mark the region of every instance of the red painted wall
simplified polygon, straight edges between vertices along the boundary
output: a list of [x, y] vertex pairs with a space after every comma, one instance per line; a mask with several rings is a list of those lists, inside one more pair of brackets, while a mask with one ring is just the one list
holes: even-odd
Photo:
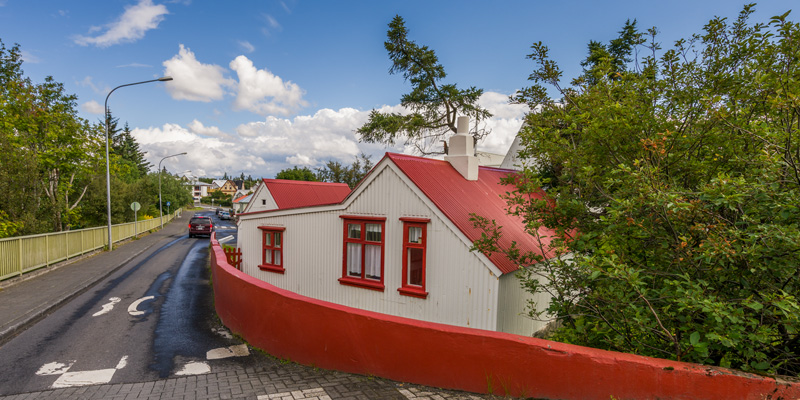
[[276, 287], [254, 278], [230, 266], [217, 241], [212, 237], [212, 269], [216, 311], [226, 326], [243, 337], [252, 345], [280, 358], [328, 369], [379, 376], [395, 380], [482, 393], [553, 399], [619, 399], [800, 399], [800, 382], [787, 382], [724, 369], [605, 351], [515, 335], [432, 323], [375, 313], [308, 298]]

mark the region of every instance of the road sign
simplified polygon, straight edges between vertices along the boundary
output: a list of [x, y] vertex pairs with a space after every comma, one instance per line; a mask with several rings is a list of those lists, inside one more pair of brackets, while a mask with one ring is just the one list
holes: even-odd
[[141, 208], [141, 205], [137, 202], [132, 202], [130, 206], [132, 210], [136, 212], [137, 211]]
[[171, 203], [170, 201], [167, 201], [166, 204], [168, 207], [172, 204]]

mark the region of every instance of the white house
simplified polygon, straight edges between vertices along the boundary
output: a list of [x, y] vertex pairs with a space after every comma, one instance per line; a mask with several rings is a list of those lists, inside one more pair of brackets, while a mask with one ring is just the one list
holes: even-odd
[[190, 188], [193, 198], [195, 202], [199, 202], [202, 197], [208, 196], [208, 190], [212, 185], [204, 182], [198, 181], [192, 181], [194, 182], [185, 183], [186, 186]]
[[507, 246], [514, 240], [522, 249], [535, 250], [532, 237], [525, 232], [522, 220], [506, 213], [506, 203], [500, 196], [511, 189], [500, 182], [514, 170], [479, 166], [473, 148], [473, 138], [466, 133], [468, 120], [459, 118], [459, 133], [451, 138], [448, 155], [442, 160], [388, 153], [345, 199], [337, 203], [296, 208], [256, 210], [252, 206], [239, 216], [238, 239], [243, 255], [242, 271], [276, 286], [308, 297], [386, 314], [460, 326], [529, 335], [544, 327], [545, 323], [527, 318], [525, 307], [531, 299], [543, 309], [550, 299], [535, 297], [523, 290], [515, 273], [517, 266], [501, 253], [486, 255], [471, 250], [472, 244], [481, 234], [470, 221], [471, 213], [483, 216], [502, 226], [501, 244]]

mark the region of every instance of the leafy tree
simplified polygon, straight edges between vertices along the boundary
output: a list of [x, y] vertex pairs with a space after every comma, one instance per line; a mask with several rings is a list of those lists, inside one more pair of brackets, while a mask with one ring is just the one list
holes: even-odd
[[392, 62], [390, 74], [401, 73], [412, 86], [411, 92], [403, 95], [401, 99], [401, 105], [411, 111], [407, 114], [393, 113], [383, 113], [376, 110], [371, 111], [368, 121], [357, 131], [365, 142], [392, 145], [398, 140], [404, 140], [406, 144], [413, 145], [421, 154], [433, 154], [447, 134], [456, 132], [456, 120], [459, 114], [469, 116], [475, 121], [474, 134], [477, 141], [489, 133], [483, 129], [478, 129], [481, 121], [491, 117], [492, 113], [476, 104], [483, 91], [474, 87], [460, 89], [454, 84], [444, 84], [440, 81], [445, 78], [446, 74], [435, 53], [426, 46], [420, 46], [408, 39], [408, 33], [403, 18], [398, 15], [390, 22], [385, 47]]
[[[765, 23], [749, 23], [754, 5], [747, 5], [733, 23], [718, 17], [706, 24], [702, 33], [680, 41], [660, 56], [654, 28], [640, 45], [648, 51], [630, 70], [620, 68], [618, 55], [600, 56], [586, 72], [591, 76], [575, 78], [567, 89], [559, 86], [561, 72], [542, 43], [535, 43], [529, 56], [539, 66], [530, 77], [534, 84], [515, 98], [541, 111], [527, 115], [527, 128], [519, 135], [524, 147], [519, 156], [536, 161], [518, 175], [507, 179], [516, 189], [508, 195], [509, 211], [525, 219], [532, 233], [545, 226], [556, 232], [550, 237], [533, 236], [542, 249], [556, 256], [547, 260], [516, 247], [501, 249], [494, 240], [502, 230], [477, 214], [473, 220], [487, 235], [474, 246], [484, 252], [504, 251], [521, 266], [520, 274], [528, 290], [553, 296], [548, 308], [540, 313], [534, 304], [529, 313], [535, 318], [556, 318], [561, 325], [552, 338], [579, 344], [646, 355], [772, 373], [800, 375], [800, 273], [800, 208], [796, 200], [800, 197], [800, 84], [800, 25], [787, 19], [788, 12]], [[561, 98], [550, 99], [544, 85], [554, 85]]]
[[373, 165], [369, 156], [364, 153], [360, 153], [350, 166], [343, 166], [340, 162], [331, 160], [326, 163], [323, 167], [317, 168], [316, 176], [316, 180], [324, 182], [346, 183], [352, 190], [371, 169]]
[[[77, 218], [77, 208], [86, 192], [92, 178], [92, 171], [97, 169], [100, 144], [99, 133], [84, 120], [76, 116], [76, 96], [66, 94], [62, 84], [47, 76], [42, 84], [35, 84], [23, 76], [18, 45], [8, 51], [2, 46], [3, 57], [0, 61], [3, 80], [3, 99], [2, 108], [4, 142], [36, 161], [37, 182], [41, 187], [41, 192], [36, 191], [37, 199], [27, 199], [37, 202], [38, 214], [46, 209], [53, 230], [60, 231], [64, 225]], [[38, 203], [42, 194], [44, 203]]]
[[281, 171], [276, 174], [275, 179], [293, 180], [300, 181], [316, 181], [318, 180], [315, 174], [308, 167], [304, 167], [300, 168], [295, 166], [290, 169], [285, 169]]

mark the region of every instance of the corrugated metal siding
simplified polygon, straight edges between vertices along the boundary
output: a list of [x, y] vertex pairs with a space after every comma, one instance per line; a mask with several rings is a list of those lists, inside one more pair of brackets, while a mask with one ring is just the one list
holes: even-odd
[[534, 301], [538, 310], [546, 309], [549, 305], [550, 299], [549, 295], [540, 293], [535, 296], [523, 289], [519, 279], [515, 274], [505, 274], [500, 279], [498, 309], [498, 319], [497, 330], [504, 332], [528, 336], [545, 327], [548, 322], [536, 321], [528, 317], [528, 305], [530, 300]]
[[[377, 312], [428, 321], [492, 330], [496, 329], [498, 279], [451, 229], [446, 222], [438, 218], [425, 202], [413, 192], [391, 167], [386, 167], [372, 172], [380, 174], [367, 182], [360, 195], [345, 208], [314, 212], [311, 208], [289, 216], [279, 212], [240, 220], [239, 243], [243, 250], [243, 271], [276, 286], [318, 299]], [[381, 292], [342, 285], [338, 281], [342, 273], [342, 222], [340, 215], [386, 216], [384, 281], [385, 291]], [[419, 217], [432, 219], [428, 226], [426, 290], [430, 293], [426, 300], [400, 295], [396, 290], [402, 286], [402, 217]], [[257, 227], [264, 225], [284, 226], [284, 275], [262, 271], [257, 266], [260, 262], [261, 235]]]

